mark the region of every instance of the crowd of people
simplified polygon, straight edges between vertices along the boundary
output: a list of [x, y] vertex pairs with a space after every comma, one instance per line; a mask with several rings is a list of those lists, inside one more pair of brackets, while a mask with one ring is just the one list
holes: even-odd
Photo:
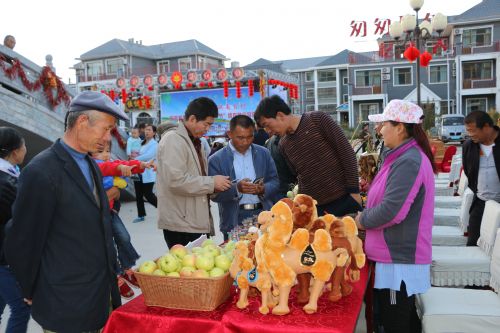
[[[317, 202], [318, 214], [353, 215], [359, 228], [366, 230], [365, 252], [375, 264], [375, 297], [380, 324], [386, 332], [420, 332], [420, 325], [415, 308], [415, 295], [430, 288], [430, 274], [433, 215], [434, 175], [437, 171], [427, 136], [422, 128], [423, 110], [415, 104], [399, 100], [390, 101], [382, 114], [369, 116], [383, 140], [379, 157], [380, 169], [371, 183], [366, 205], [361, 200], [356, 155], [343, 131], [329, 115], [323, 112], [310, 112], [297, 116], [278, 95], [261, 99], [253, 118], [239, 114], [230, 120], [227, 138], [208, 140], [204, 137], [219, 114], [217, 106], [209, 97], [198, 98], [187, 104], [183, 120], [178, 123], [144, 124], [133, 128], [127, 141], [126, 160], [111, 160], [111, 133], [117, 119], [127, 120], [127, 115], [106, 96], [97, 92], [86, 91], [72, 99], [66, 118], [64, 135], [49, 148], [35, 157], [19, 172], [27, 149], [24, 140], [14, 128], [0, 127], [0, 247], [0, 311], [8, 304], [12, 312], [6, 332], [25, 332], [30, 315], [48, 332], [98, 332], [105, 324], [110, 312], [121, 304], [121, 297], [130, 297], [133, 292], [127, 284], [138, 284], [131, 271], [140, 255], [133, 246], [130, 235], [119, 216], [120, 190], [127, 186], [126, 178], [133, 178], [137, 205], [136, 224], [146, 220], [145, 200], [158, 209], [158, 228], [162, 230], [166, 245], [187, 244], [203, 235], [214, 236], [215, 230], [210, 208], [211, 200], [219, 206], [219, 229], [227, 241], [229, 233], [246, 219], [268, 210], [297, 183], [300, 193], [312, 196]], [[469, 178], [469, 185], [476, 195], [471, 214], [469, 245], [476, 245], [485, 200], [500, 200], [498, 129], [487, 114], [472, 112], [465, 120], [471, 138], [464, 146], [464, 170]], [[367, 128], [363, 130], [363, 138], [370, 135]]]

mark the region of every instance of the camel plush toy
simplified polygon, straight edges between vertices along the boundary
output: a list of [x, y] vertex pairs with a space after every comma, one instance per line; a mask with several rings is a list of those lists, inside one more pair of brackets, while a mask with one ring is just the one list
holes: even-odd
[[259, 308], [259, 312], [263, 314], [269, 313], [269, 307], [273, 307], [276, 303], [271, 293], [271, 278], [268, 272], [257, 270], [252, 255], [250, 252], [249, 246], [246, 241], [239, 241], [236, 245], [234, 252], [234, 259], [229, 270], [230, 274], [236, 281], [240, 290], [239, 300], [236, 304], [238, 308], [243, 309], [248, 306], [248, 294], [251, 286], [257, 288], [261, 293], [261, 305]]
[[271, 219], [267, 223], [266, 232], [256, 241], [255, 252], [258, 267], [262, 266], [262, 271], [268, 271], [279, 292], [279, 304], [273, 308], [272, 313], [278, 315], [283, 315], [289, 313], [288, 300], [290, 291], [297, 274], [306, 273], [312, 273], [314, 280], [309, 301], [303, 308], [306, 313], [313, 313], [317, 311], [317, 301], [322, 291], [325, 282], [329, 280], [334, 269], [337, 265], [344, 266], [348, 258], [347, 251], [343, 249], [332, 250], [331, 238], [326, 230], [320, 229], [315, 231], [313, 243], [309, 243], [309, 230], [302, 228], [297, 229], [292, 236], [293, 224], [292, 211], [286, 203], [278, 202], [271, 209], [271, 215], [264, 213], [266, 217]]

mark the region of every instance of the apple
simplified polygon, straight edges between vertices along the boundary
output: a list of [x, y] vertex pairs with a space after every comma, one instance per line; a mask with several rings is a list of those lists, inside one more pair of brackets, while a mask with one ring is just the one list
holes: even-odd
[[210, 277], [217, 277], [221, 276], [225, 274], [225, 271], [222, 269], [218, 267], [214, 267], [209, 273]]
[[203, 254], [207, 256], [215, 257], [221, 254], [220, 248], [214, 245], [207, 245], [207, 246], [203, 248]]
[[194, 271], [192, 275], [192, 277], [199, 278], [208, 278], [210, 276], [208, 272], [202, 269], [197, 269], [199, 270]]
[[204, 242], [203, 240], [202, 247], [205, 247], [209, 245], [215, 245], [214, 241], [211, 239], [206, 239]]
[[176, 256], [181, 259], [186, 255], [188, 254], [188, 250], [182, 245], [180, 244], [176, 244], [170, 249], [170, 253]]
[[203, 248], [201, 247], [195, 247], [192, 249], [192, 253], [197, 254], [201, 254], [203, 252]]
[[231, 265], [232, 262], [227, 255], [223, 254], [221, 254], [215, 258], [215, 266], [218, 268], [222, 269], [224, 272], [228, 270]]
[[181, 277], [191, 277], [196, 270], [194, 267], [183, 267], [180, 271], [179, 273]]
[[178, 269], [179, 265], [177, 258], [177, 257], [171, 254], [166, 254], [158, 260], [160, 268], [166, 273], [174, 272]]
[[192, 254], [187, 254], [187, 255], [183, 257], [182, 262], [182, 267], [196, 267], [195, 263], [196, 261], [196, 255]]
[[151, 260], [149, 260], [142, 263], [139, 268], [139, 272], [147, 274], [152, 274], [157, 268], [157, 266], [155, 262]]
[[166, 273], [160, 269], [156, 269], [152, 274], [154, 275], [161, 276], [166, 276]]
[[173, 277], [180, 277], [180, 276], [179, 272], [177, 272], [173, 271], [175, 272], [170, 272], [166, 274], [166, 276]]
[[293, 191], [287, 191], [286, 196], [288, 197], [286, 198], [293, 199]]
[[215, 265], [215, 261], [213, 257], [208, 256], [204, 255], [200, 255], [202, 256], [197, 256], [195, 262], [196, 268], [201, 269], [206, 271], [210, 271], [214, 266]]

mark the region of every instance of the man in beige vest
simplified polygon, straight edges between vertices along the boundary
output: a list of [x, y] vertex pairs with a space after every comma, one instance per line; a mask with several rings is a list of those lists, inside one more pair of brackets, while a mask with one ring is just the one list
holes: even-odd
[[226, 176], [217, 175], [213, 176], [207, 176], [207, 157], [201, 145], [200, 139], [209, 129], [218, 115], [217, 105], [210, 99], [205, 97], [200, 97], [190, 102], [185, 112], [184, 121], [179, 123], [177, 128], [172, 128], [163, 134], [158, 148], [157, 159], [157, 171], [158, 227], [163, 230], [165, 240], [169, 248], [176, 244], [184, 245], [204, 234], [214, 235], [214, 228], [210, 214], [209, 195], [215, 192], [221, 192], [231, 188], [231, 180]]

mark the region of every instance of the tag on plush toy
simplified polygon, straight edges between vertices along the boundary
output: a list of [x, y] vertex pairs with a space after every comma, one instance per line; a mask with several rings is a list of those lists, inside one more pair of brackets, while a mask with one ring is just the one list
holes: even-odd
[[316, 261], [316, 253], [310, 243], [305, 249], [301, 255], [301, 264], [307, 266], [313, 266]]
[[252, 283], [258, 280], [258, 273], [256, 269], [257, 268], [255, 268], [250, 271], [249, 271], [247, 276], [250, 283]]

